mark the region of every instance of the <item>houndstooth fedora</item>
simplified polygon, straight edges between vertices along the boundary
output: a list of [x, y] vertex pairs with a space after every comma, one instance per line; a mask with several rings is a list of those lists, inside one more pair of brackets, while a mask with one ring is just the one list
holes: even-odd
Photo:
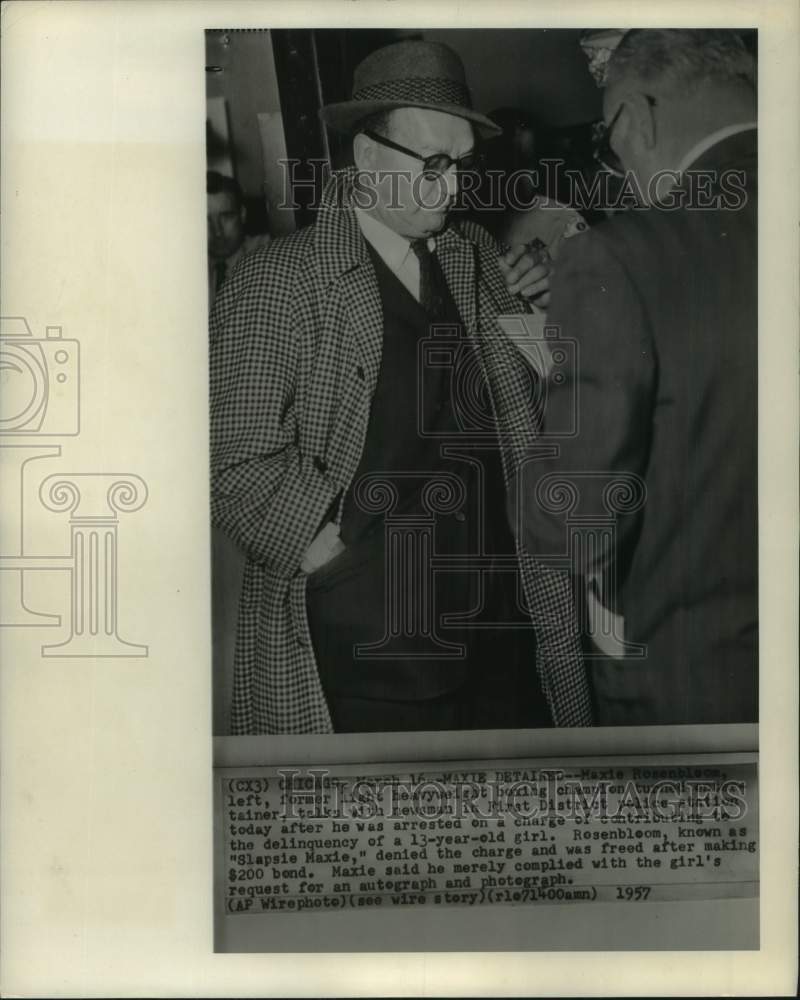
[[463, 65], [458, 55], [446, 45], [431, 42], [408, 40], [391, 44], [373, 52], [358, 65], [355, 71], [351, 100], [327, 105], [321, 109], [321, 117], [330, 127], [346, 132], [354, 132], [360, 120], [379, 112], [408, 107], [415, 107], [436, 110], [469, 120], [478, 126], [484, 135], [498, 134], [502, 131], [485, 115], [473, 110]]

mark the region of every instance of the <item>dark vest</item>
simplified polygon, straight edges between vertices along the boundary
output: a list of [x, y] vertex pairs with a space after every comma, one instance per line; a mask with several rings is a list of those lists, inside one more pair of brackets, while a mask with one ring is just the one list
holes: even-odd
[[[398, 491], [399, 499], [389, 518], [432, 518], [423, 502], [423, 488], [440, 474], [456, 477], [463, 487], [463, 500], [453, 511], [435, 514], [435, 555], [451, 557], [451, 566], [477, 552], [480, 541], [493, 552], [513, 553], [515, 547], [506, 523], [504, 486], [498, 448], [474, 448], [474, 436], [464, 432], [462, 401], [472, 402], [476, 383], [471, 348], [462, 338], [462, 319], [449, 291], [436, 328], [451, 327], [452, 334], [432, 336], [428, 314], [368, 244], [379, 286], [384, 324], [382, 359], [360, 464], [345, 498], [340, 534], [347, 551], [308, 579], [308, 617], [322, 684], [327, 693], [340, 696], [410, 701], [433, 698], [460, 688], [492, 657], [491, 649], [498, 635], [466, 626], [441, 625], [441, 614], [468, 612], [483, 605], [485, 614], [503, 615], [501, 605], [516, 594], [516, 578], [498, 577], [493, 587], [482, 586], [479, 572], [451, 570], [434, 573], [429, 603], [434, 628], [444, 643], [463, 645], [466, 654], [459, 658], [431, 655], [430, 642], [424, 643], [422, 659], [417, 639], [393, 640], [390, 656], [353, 656], [353, 645], [379, 642], [387, 631], [386, 535], [385, 514], [364, 510], [358, 499], [358, 484], [363, 476], [379, 473]], [[406, 580], [399, 585], [420, 588], [420, 580]], [[446, 447], [458, 448], [458, 456], [442, 455]], [[481, 468], [484, 479], [483, 502], [480, 496]]]

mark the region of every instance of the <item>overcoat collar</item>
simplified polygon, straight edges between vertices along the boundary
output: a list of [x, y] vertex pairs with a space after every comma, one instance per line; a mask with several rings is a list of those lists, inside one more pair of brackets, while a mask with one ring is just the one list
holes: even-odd
[[[324, 190], [314, 230], [314, 251], [323, 302], [323, 328], [331, 328], [339, 309], [344, 308], [349, 318], [369, 391], [374, 392], [380, 367], [383, 333], [383, 319], [376, 275], [352, 204], [356, 168], [347, 168], [332, 175]], [[437, 256], [468, 334], [475, 332], [477, 312], [476, 247], [452, 223], [436, 236]]]
[[[353, 207], [353, 194], [356, 170], [351, 167], [334, 173], [324, 188], [315, 227], [314, 237], [315, 255], [323, 289], [329, 290], [331, 285], [348, 272], [363, 266], [372, 267], [365, 240], [357, 221]], [[475, 325], [475, 247], [452, 223], [436, 236], [437, 255], [468, 331]]]
[[354, 187], [355, 168], [349, 168], [333, 173], [324, 188], [314, 229], [315, 256], [323, 288], [327, 287], [345, 273], [369, 260], [365, 241], [358, 225], [352, 205], [352, 195]]

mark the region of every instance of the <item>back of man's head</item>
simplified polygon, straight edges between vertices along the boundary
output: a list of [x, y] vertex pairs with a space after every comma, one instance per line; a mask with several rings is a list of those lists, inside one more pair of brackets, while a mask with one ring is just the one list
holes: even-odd
[[757, 111], [755, 62], [738, 34], [731, 30], [679, 29], [643, 29], [627, 32], [609, 61], [604, 98], [604, 116], [609, 128], [609, 142], [626, 170], [631, 171], [642, 186], [650, 187], [653, 178], [665, 171], [677, 171], [698, 146], [722, 130], [735, 126], [746, 126], [755, 121]]
[[645, 86], [658, 85], [664, 95], [687, 99], [702, 87], [718, 87], [752, 92], [755, 88], [756, 74], [755, 63], [738, 34], [731, 30], [681, 29], [642, 29], [627, 32], [612, 56], [608, 67], [607, 86], [611, 87], [623, 81], [627, 83], [637, 82]]

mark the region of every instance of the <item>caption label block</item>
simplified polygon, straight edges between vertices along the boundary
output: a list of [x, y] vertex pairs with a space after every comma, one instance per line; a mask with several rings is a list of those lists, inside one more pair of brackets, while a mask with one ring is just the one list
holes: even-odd
[[755, 764], [680, 766], [641, 764], [551, 768], [515, 763], [490, 769], [424, 770], [389, 774], [365, 773], [352, 767], [220, 769], [217, 773], [218, 814], [224, 846], [216, 879], [224, 911], [232, 914], [373, 907], [616, 902], [637, 902], [755, 896], [758, 888], [758, 848], [757, 773]]

